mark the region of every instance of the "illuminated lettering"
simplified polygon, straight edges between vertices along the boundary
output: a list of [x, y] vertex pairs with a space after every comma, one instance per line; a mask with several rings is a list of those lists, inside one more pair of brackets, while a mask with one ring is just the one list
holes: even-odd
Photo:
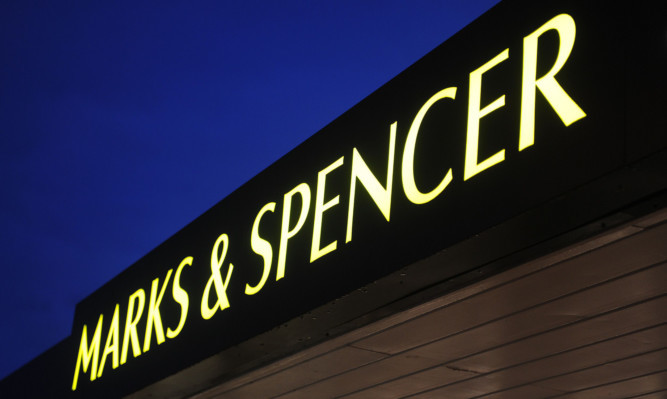
[[[142, 353], [139, 343], [137, 327], [143, 313], [145, 302], [145, 293], [144, 289], [138, 289], [129, 298], [123, 339], [122, 352], [119, 345], [119, 335], [120, 305], [116, 304], [109, 328], [105, 345], [101, 358], [99, 356], [99, 348], [101, 339], [103, 314], [100, 318], [89, 348], [87, 341], [87, 326], [84, 324], [72, 389], [76, 389], [80, 368], [85, 374], [91, 366], [91, 381], [102, 376], [108, 358], [111, 354], [112, 368], [115, 369], [126, 362], [129, 348], [131, 343], [134, 358]], [[167, 273], [164, 282], [158, 292], [159, 278], [154, 279], [152, 283], [150, 302], [148, 310], [143, 352], [147, 352], [150, 348], [151, 335], [154, 327], [156, 334], [156, 339], [159, 345], [165, 341], [160, 308], [161, 303], [173, 270], [169, 269]], [[176, 337], [184, 326], [187, 314], [188, 302], [187, 292], [180, 285], [180, 278], [182, 270], [185, 266], [192, 264], [193, 258], [189, 256], [182, 261], [177, 270], [173, 284], [173, 296], [175, 300], [181, 307], [181, 316], [176, 330], [167, 329], [166, 337], [171, 338]], [[100, 360], [98, 369], [98, 359]]]
[[391, 198], [392, 192], [395, 145], [397, 122], [393, 122], [390, 127], [389, 149], [387, 167], [387, 178], [386, 189], [382, 186], [378, 180], [373, 174], [355, 147], [353, 148], [352, 171], [351, 178], [346, 237], [346, 243], [351, 241], [352, 237], [352, 230], [357, 179], [367, 191], [387, 221], [390, 221]]
[[482, 162], [478, 162], [479, 134], [479, 122], [481, 118], [501, 107], [505, 105], [505, 95], [503, 95], [482, 109], [480, 109], [481, 97], [482, 75], [489, 70], [508, 58], [509, 54], [509, 48], [505, 50], [476, 70], [470, 73], [470, 80], [467, 135], [464, 174], [464, 180], [467, 180], [478, 173], [504, 160], [505, 158], [505, 150], [503, 149]]
[[116, 304], [110, 327], [98, 371], [98, 378], [102, 376], [105, 363], [107, 357], [110, 353], [112, 356], [112, 369], [117, 369], [119, 362], [119, 336], [118, 338], [119, 330], [119, 305]]
[[[90, 373], [91, 382], [102, 376], [110, 356], [113, 370], [126, 363], [130, 346], [134, 358], [149, 351], [154, 330], [157, 344], [178, 336], [185, 326], [189, 310], [189, 295], [181, 283], [182, 271], [193, 264], [193, 257], [185, 257], [175, 271], [169, 268], [161, 284], [159, 278], [152, 279], [142, 347], [139, 340], [138, 329], [146, 302], [146, 292], [140, 288], [128, 297], [122, 342], [119, 346], [121, 309], [117, 302], [107, 331], [102, 331], [104, 315], [100, 314], [95, 330], [90, 339], [87, 324], [83, 325], [71, 390], [76, 390], [80, 374]], [[519, 151], [534, 145], [536, 96], [538, 89], [566, 127], [587, 116], [556, 79], [573, 51], [576, 33], [575, 21], [568, 14], [561, 14], [551, 19], [536, 30], [523, 38], [523, 49], [519, 138]], [[482, 106], [482, 87], [485, 74], [509, 59], [509, 47], [469, 73], [469, 91], [463, 178], [466, 181], [505, 160], [507, 144], [495, 150], [492, 156], [486, 156], [484, 137], [488, 140], [490, 136], [482, 136], [480, 129], [482, 118], [506, 106], [506, 94]], [[394, 170], [398, 121], [390, 125], [387, 159], [387, 180], [381, 183], [376, 174], [380, 170], [374, 165], [371, 169], [356, 147], [352, 148], [349, 200], [345, 240], [351, 242], [354, 222], [357, 185], [363, 187], [388, 223], [391, 218]], [[458, 87], [448, 87], [432, 95], [416, 113], [407, 133], [400, 166], [403, 189], [406, 197], [413, 204], [426, 204], [442, 194], [453, 179], [453, 170], [447, 162], [437, 172], [442, 174], [442, 180], [433, 188], [417, 188], [415, 172], [417, 142], [426, 116], [437, 102], [447, 99], [455, 101]], [[205, 321], [231, 306], [228, 296], [234, 266], [230, 261], [224, 275], [223, 268], [229, 248], [229, 236], [222, 233], [216, 240], [211, 252], [210, 261], [211, 274], [202, 292], [200, 311]], [[308, 184], [300, 183], [284, 195], [276, 271], [276, 281], [285, 277], [288, 243], [305, 225], [311, 206], [311, 190]], [[341, 157], [318, 172], [313, 214], [313, 231], [310, 252], [310, 263], [338, 249], [336, 240], [323, 244], [324, 214], [340, 202], [340, 194], [325, 201], [328, 175], [343, 165], [346, 157]], [[263, 220], [275, 218], [277, 202], [268, 202], [260, 209], [251, 226], [250, 248], [263, 259], [261, 277], [245, 284], [245, 295], [254, 295], [260, 292], [269, 280], [274, 254], [272, 243], [260, 235], [260, 226]], [[543, 76], [537, 77], [538, 49], [540, 38], [548, 31], [555, 31], [559, 41], [554, 63]], [[173, 300], [180, 306], [180, 317], [174, 329], [164, 326], [160, 306], [170, 283]], [[297, 214], [292, 214], [295, 196], [300, 196], [301, 206]], [[107, 332], [105, 345], [100, 358], [102, 332]], [[166, 324], [175, 323], [165, 308]], [[329, 222], [335, 216], [335, 211], [328, 214]], [[452, 103], [448, 101], [441, 105], [449, 107]], [[446, 124], [443, 130], [449, 134]], [[510, 100], [512, 91], [507, 91]], [[340, 190], [330, 186], [329, 190]], [[429, 139], [422, 137], [424, 143]]]
[[[561, 70], [568, 58], [573, 48], [576, 34], [576, 26], [572, 17], [567, 14], [560, 14], [549, 21], [532, 33], [524, 38], [523, 70], [519, 147], [520, 151], [534, 144], [535, 116], [535, 104], [536, 88], [539, 89], [566, 127], [587, 115], [583, 110], [576, 104], [555, 79], [555, 75]], [[560, 42], [556, 60], [550, 71], [540, 78], [536, 77], [537, 71], [538, 39], [544, 32], [554, 29], [558, 33]]]
[[[130, 296], [129, 300], [126, 320], [123, 339], [123, 345], [120, 364], [125, 364], [127, 360], [128, 348], [129, 350], [128, 344], [131, 341], [133, 356], [136, 357], [140, 355], [141, 351], [137, 333], [137, 323], [139, 322], [145, 303], [145, 293], [143, 289], [139, 289]], [[136, 317], [134, 308], [135, 302], [137, 303]]]
[[181, 272], [185, 266], [191, 266], [193, 262], [193, 257], [185, 257], [178, 267], [175, 275], [172, 287], [172, 295], [175, 301], [180, 305], [181, 313], [179, 322], [175, 330], [167, 329], [167, 337], [171, 339], [176, 337], [181, 331], [185, 324], [189, 305], [189, 298], [187, 292], [181, 287], [180, 282]]
[[264, 264], [263, 265], [263, 270], [261, 278], [257, 285], [253, 287], [246, 283], [245, 293], [248, 295], [253, 295], [261, 290], [268, 278], [271, 266], [273, 251], [270, 243], [259, 236], [259, 224], [263, 215], [269, 211], [274, 213], [276, 204], [274, 201], [265, 205], [258, 214], [253, 224], [251, 236], [251, 247], [254, 252], [262, 256]]
[[[221, 311], [230, 307], [230, 304], [226, 292], [228, 286], [230, 281], [234, 266], [230, 262], [226, 278], [223, 282], [220, 272], [226, 256], [229, 245], [228, 234], [223, 234], [219, 236], [214, 245], [211, 256], [211, 276], [207, 283], [202, 297], [201, 308], [201, 314], [204, 319], [209, 319], [215, 314], [218, 309]], [[217, 297], [216, 307], [210, 308], [208, 304], [210, 292], [212, 286], [214, 287]], [[224, 244], [221, 255], [218, 256], [220, 244]]]
[[410, 201], [416, 204], [423, 204], [429, 202], [440, 194], [452, 180], [452, 169], [450, 168], [443, 179], [435, 189], [428, 193], [422, 193], [416, 186], [414, 174], [414, 163], [416, 143], [417, 138], [421, 124], [428, 110], [438, 101], [445, 98], [455, 99], [456, 91], [456, 87], [451, 87], [442, 90], [430, 98], [422, 107], [418, 112], [409, 130], [404, 149], [402, 164], [402, 181], [405, 194]]
[[158, 345], [165, 341], [164, 332], [160, 311], [159, 307], [161, 303], [172, 273], [172, 269], [169, 269], [161, 289], [158, 296], [157, 292], [159, 284], [159, 278], [154, 279], [151, 286], [151, 294], [147, 316], [147, 320], [143, 350], [143, 352], [147, 352], [150, 349], [151, 337], [153, 329], [155, 329], [156, 338]]
[[[309, 186], [305, 183], [301, 183], [292, 190], [284, 195], [283, 213], [281, 227], [281, 234], [279, 246], [279, 250], [276, 280], [283, 279], [285, 272], [285, 265], [287, 250], [287, 244], [288, 240], [298, 233], [298, 232], [304, 225], [309, 208], [311, 195]], [[302, 201], [302, 206], [297, 223], [290, 231], [289, 224], [291, 212], [291, 206], [293, 195], [300, 194]]]
[[89, 366], [91, 367], [90, 376], [90, 380], [94, 381], [97, 375], [97, 369], [103, 319], [103, 315], [100, 315], [90, 346], [88, 346], [87, 335], [87, 325], [84, 324], [80, 343], [72, 386], [72, 391], [76, 390], [80, 368], [85, 374], [88, 370]]
[[324, 193], [326, 185], [326, 175], [343, 164], [344, 157], [342, 157], [318, 173], [315, 208], [313, 237], [312, 240], [310, 261], [311, 263], [315, 260], [326, 254], [335, 250], [337, 246], [337, 241], [335, 240], [327, 245], [325, 248], [320, 249], [321, 234], [323, 213], [325, 211], [339, 203], [339, 195], [337, 195], [325, 204], [324, 203]]

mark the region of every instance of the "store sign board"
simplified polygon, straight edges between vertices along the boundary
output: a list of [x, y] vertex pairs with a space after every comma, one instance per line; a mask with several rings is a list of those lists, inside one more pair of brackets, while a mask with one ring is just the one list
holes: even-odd
[[623, 101], [617, 101], [622, 52], [609, 38], [621, 19], [619, 15], [602, 15], [588, 3], [579, 1], [503, 2], [286, 155], [78, 305], [75, 318], [71, 357], [62, 361], [71, 371], [68, 385], [72, 391], [83, 395], [112, 387], [123, 395], [163, 378], [349, 292], [519, 214], [617, 168], [624, 164]]

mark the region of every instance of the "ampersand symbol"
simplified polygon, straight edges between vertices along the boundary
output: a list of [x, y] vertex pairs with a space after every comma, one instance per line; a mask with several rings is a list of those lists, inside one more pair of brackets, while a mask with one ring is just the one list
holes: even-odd
[[[234, 266], [230, 262], [226, 278], [223, 283], [220, 271], [223, 265], [229, 245], [229, 240], [227, 234], [223, 234], [219, 236], [214, 245], [211, 256], [211, 276], [207, 282], [203, 295], [201, 305], [201, 314], [204, 319], [209, 319], [215, 314], [218, 309], [222, 311], [230, 306], [226, 292]], [[217, 304], [209, 308], [209, 298], [212, 285], [214, 287], [217, 297]], [[224, 244], [221, 255], [218, 257], [219, 248], [221, 243]]]

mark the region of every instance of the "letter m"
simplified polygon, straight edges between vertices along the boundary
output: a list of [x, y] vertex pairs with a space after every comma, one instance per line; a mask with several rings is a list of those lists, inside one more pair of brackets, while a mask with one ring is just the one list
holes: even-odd
[[90, 380], [94, 381], [96, 377], [97, 373], [102, 324], [103, 320], [103, 316], [101, 313], [93, 336], [89, 347], [87, 336], [87, 325], [84, 325], [81, 338], [77, 359], [72, 387], [72, 391], [76, 390], [79, 374], [79, 370], [82, 369], [83, 373], [87, 373], [92, 360], [92, 368], [90, 371]]

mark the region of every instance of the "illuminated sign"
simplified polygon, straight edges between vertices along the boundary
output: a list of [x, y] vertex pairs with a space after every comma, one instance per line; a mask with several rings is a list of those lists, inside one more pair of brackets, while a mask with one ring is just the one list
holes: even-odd
[[[381, 179], [356, 146], [335, 155], [328, 165], [318, 170], [305, 169], [299, 174], [304, 180], [287, 189], [278, 197], [252, 196], [248, 200], [262, 202], [256, 215], [245, 220], [252, 234], [232, 234], [223, 219], [207, 257], [190, 256], [187, 246], [183, 246], [185, 257], [176, 269], [170, 269], [161, 276], [143, 282], [149, 290], [139, 287], [127, 297], [116, 299], [127, 304], [121, 313], [118, 302], [106, 318], [104, 313], [82, 325], [71, 390], [76, 390], [81, 374], [88, 374], [90, 381], [94, 381], [117, 368], [171, 339], [177, 339], [180, 331], [189, 327], [186, 321], [195, 318], [206, 321], [235, 311], [244, 312], [244, 303], [252, 300], [238, 295], [231, 301], [232, 291], [241, 289], [246, 296], [261, 296], [262, 290], [300, 272], [294, 266], [307, 255], [312, 268], [316, 268], [319, 260], [329, 256], [354, 239], [356, 200], [363, 189], [386, 222], [391, 223], [393, 197], [403, 195], [413, 205], [424, 205], [445, 194], [456, 174], [463, 184], [472, 185], [475, 177], [509, 159], [505, 148], [495, 148], [492, 155], [481, 151], [495, 127], [480, 128], [484, 119], [495, 113], [506, 112], [506, 92], [520, 93], [519, 105], [512, 108], [520, 122], [513, 141], [516, 151], [512, 156], [520, 157], [522, 152], [539, 143], [539, 134], [572, 135], [566, 128], [587, 116], [575, 99], [578, 87], [559, 82], [558, 75], [567, 65], [576, 43], [577, 23], [571, 15], [564, 13], [554, 16], [522, 37], [522, 45], [503, 49], [480, 65], [472, 65], [467, 80], [468, 97], [458, 95], [464, 89], [458, 85], [441, 88], [420, 105], [412, 120], [396, 120], [384, 127], [389, 132], [381, 146], [382, 162]], [[441, 162], [442, 177], [435, 186], [421, 183], [418, 168], [423, 125], [430, 115], [465, 101], [466, 129], [452, 129], [447, 120], [435, 129], [450, 135], [461, 135], [465, 141], [463, 163], [454, 164], [444, 156]], [[487, 76], [504, 67], [506, 62], [517, 58], [514, 67], [521, 76], [520, 87], [505, 86], [495, 98], [483, 101]], [[560, 121], [559, 130], [540, 132], [536, 114], [538, 96], [547, 101], [540, 106], [548, 113], [552, 112]], [[190, 269], [205, 270], [208, 277], [184, 290], [181, 280], [183, 273], [191, 273]], [[178, 305], [178, 317], [163, 321], [161, 306], [163, 301]], [[345, 214], [345, 234], [336, 234], [329, 225]], [[540, 39], [550, 33], [557, 46], [542, 48]], [[280, 226], [278, 237], [267, 234], [269, 219]], [[290, 245], [298, 237], [310, 243], [307, 253], [290, 254], [305, 250], [304, 246]], [[396, 145], [399, 123], [406, 126], [407, 136]], [[244, 247], [232, 255], [231, 249], [249, 241], [251, 251], [243, 254]], [[538, 73], [538, 59], [552, 60], [543, 73]], [[246, 268], [254, 278], [239, 275], [240, 268]], [[395, 180], [401, 183], [402, 193], [395, 193]], [[261, 266], [245, 260], [261, 258]], [[346, 184], [330, 183], [336, 177]], [[211, 240], [215, 237], [202, 235], [200, 239]], [[334, 215], [334, 208], [347, 207]], [[307, 285], [301, 289], [318, 289]], [[373, 212], [367, 205], [363, 211]]]
[[[49, 369], [49, 391], [77, 397], [124, 396], [190, 369], [187, 380], [193, 394], [211, 383], [198, 372], [208, 372], [206, 361], [267, 333], [286, 349], [280, 353], [253, 347], [248, 356], [267, 361], [303, 348], [302, 339], [290, 336], [288, 323], [364, 287], [365, 296], [339, 314], [325, 311], [317, 321], [318, 331], [334, 330], [389, 304], [538, 245], [667, 189], [664, 171], [667, 167], [664, 102], [656, 93], [665, 69], [664, 22], [637, 25], [639, 18], [618, 4], [600, 10], [592, 1], [504, 1], [393, 79], [77, 305], [72, 336], [35, 363], [27, 374]], [[412, 267], [419, 274], [404, 286], [400, 280], [375, 293], [373, 285]], [[419, 262], [472, 241], [447, 264]], [[214, 364], [236, 372], [234, 359], [222, 356]], [[628, 62], [649, 57], [653, 62]]]

